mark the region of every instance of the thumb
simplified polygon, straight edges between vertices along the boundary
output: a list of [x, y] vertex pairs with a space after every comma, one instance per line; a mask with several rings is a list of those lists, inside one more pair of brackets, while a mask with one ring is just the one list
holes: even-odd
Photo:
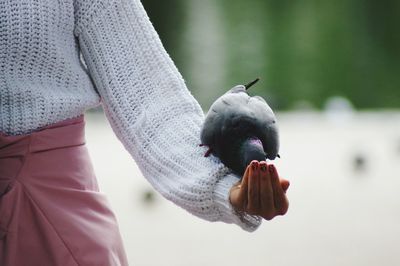
[[248, 205], [247, 204], [247, 196], [248, 192], [247, 191], [248, 187], [249, 171], [249, 167], [248, 166], [245, 172], [241, 181], [240, 181], [231, 188], [229, 198], [230, 202], [235, 209], [240, 210], [244, 210], [244, 206]]
[[280, 181], [281, 186], [285, 193], [286, 193], [286, 192], [288, 189], [290, 185], [290, 182], [288, 180], [284, 179], [281, 178]]

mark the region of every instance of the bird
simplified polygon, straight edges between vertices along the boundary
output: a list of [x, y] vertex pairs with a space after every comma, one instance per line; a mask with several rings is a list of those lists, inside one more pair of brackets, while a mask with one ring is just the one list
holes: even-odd
[[232, 88], [213, 102], [205, 117], [200, 133], [201, 145], [209, 147], [204, 156], [207, 157], [213, 155], [219, 158], [224, 165], [240, 176], [243, 176], [246, 168], [253, 160], [261, 161], [272, 160], [279, 156], [279, 135], [276, 116], [271, 108], [265, 100], [259, 96], [249, 96], [248, 89], [258, 82], [258, 78], [244, 85], [237, 85]]

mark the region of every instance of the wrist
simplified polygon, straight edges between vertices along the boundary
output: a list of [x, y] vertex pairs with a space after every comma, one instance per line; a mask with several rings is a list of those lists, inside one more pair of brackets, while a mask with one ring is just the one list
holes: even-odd
[[240, 181], [239, 177], [233, 174], [227, 174], [223, 176], [222, 175], [216, 186], [214, 195], [214, 199], [218, 209], [219, 209], [221, 216], [221, 220], [228, 223], [234, 223], [238, 225], [243, 229], [247, 231], [251, 232], [257, 229], [261, 223], [262, 219], [257, 216], [250, 215], [240, 210], [231, 203], [231, 197], [233, 189], [240, 185]]

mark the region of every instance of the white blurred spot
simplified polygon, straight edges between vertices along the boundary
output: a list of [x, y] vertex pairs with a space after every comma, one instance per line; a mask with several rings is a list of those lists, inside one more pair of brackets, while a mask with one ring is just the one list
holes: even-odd
[[354, 108], [352, 104], [348, 99], [341, 96], [334, 96], [329, 98], [328, 98], [326, 102], [324, 107], [324, 111], [328, 119], [332, 120], [333, 122], [342, 123], [347, 122], [352, 119], [352, 118], [354, 114]]

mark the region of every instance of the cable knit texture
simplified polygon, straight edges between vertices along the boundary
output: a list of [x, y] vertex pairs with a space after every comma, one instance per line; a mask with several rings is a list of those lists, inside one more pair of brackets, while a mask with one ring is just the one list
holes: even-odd
[[[145, 177], [165, 197], [198, 217], [211, 221], [220, 221], [237, 224], [247, 231], [254, 231], [261, 222], [259, 217], [235, 214], [228, 200], [229, 190], [238, 179], [214, 157], [203, 158], [205, 149], [198, 147], [200, 130], [204, 115], [199, 105], [187, 89], [180, 74], [163, 47], [139, 0], [64, 0], [60, 1], [46, 0], [37, 1], [31, 0], [2, 0], [0, 6], [0, 130], [8, 134], [28, 133], [43, 126], [79, 115], [87, 109], [97, 105], [101, 97], [103, 107], [115, 133], [134, 159]], [[79, 61], [81, 52], [88, 68]]]
[[29, 0], [0, 0], [0, 131], [10, 134], [18, 134], [27, 133], [35, 129], [82, 114], [87, 109], [99, 104], [99, 97], [95, 90], [89, 77], [80, 63], [79, 50], [73, 33], [74, 25], [74, 9], [73, 0], [65, 1], [43, 0], [39, 1]]

